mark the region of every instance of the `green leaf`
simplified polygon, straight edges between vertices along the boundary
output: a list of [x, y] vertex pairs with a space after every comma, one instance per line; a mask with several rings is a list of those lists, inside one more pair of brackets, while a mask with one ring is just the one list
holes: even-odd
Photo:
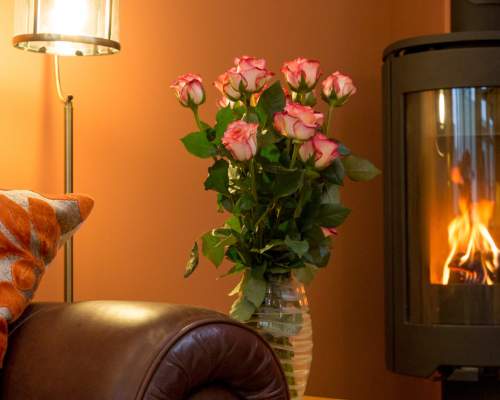
[[225, 225], [229, 227], [238, 233], [241, 233], [242, 231], [241, 225], [240, 221], [238, 217], [234, 215], [232, 215], [225, 223]]
[[310, 179], [313, 180], [314, 180], [320, 177], [321, 176], [320, 173], [314, 170], [310, 169], [306, 169], [305, 172], [305, 176]]
[[365, 159], [352, 155], [351, 155], [344, 158], [342, 162], [345, 168], [347, 174], [351, 180], [356, 181], [368, 181], [374, 178], [382, 172], [374, 166], [371, 162]]
[[190, 256], [187, 264], [186, 267], [184, 275], [185, 278], [189, 277], [195, 270], [197, 268], [199, 261], [199, 255], [198, 244], [195, 242], [190, 254]]
[[209, 169], [209, 175], [204, 184], [206, 190], [213, 190], [225, 194], [229, 194], [228, 188], [229, 184], [228, 169], [229, 165], [227, 161], [220, 159], [215, 162]]
[[211, 126], [203, 121], [200, 121], [200, 122], [202, 129], [206, 131], [211, 129]]
[[345, 171], [343, 163], [340, 159], [335, 159], [333, 163], [329, 167], [322, 171], [321, 175], [327, 180], [332, 183], [339, 185], [343, 185], [343, 181], [345, 177]]
[[280, 158], [281, 154], [281, 153], [277, 146], [273, 144], [271, 144], [262, 148], [260, 152], [261, 156], [272, 162], [278, 162]]
[[350, 149], [345, 146], [344, 144], [340, 143], [339, 144], [339, 153], [343, 156], [347, 156], [351, 154], [351, 153]]
[[277, 267], [271, 267], [268, 271], [274, 274], [286, 274], [290, 272], [290, 270], [289, 268]]
[[209, 259], [216, 267], [219, 267], [223, 260], [225, 252], [224, 247], [220, 244], [224, 240], [211, 234], [213, 233], [209, 232], [202, 236], [202, 251], [203, 255]]
[[325, 237], [320, 226], [315, 224], [311, 229], [304, 233], [305, 238], [307, 239], [310, 244], [310, 249], [308, 253], [303, 257], [308, 263], [320, 268], [325, 267], [328, 263], [330, 258], [331, 248], [331, 237]]
[[247, 269], [248, 268], [244, 265], [240, 263], [236, 263], [231, 269], [221, 276], [222, 277], [224, 277], [234, 275]]
[[277, 175], [276, 183], [273, 189], [275, 199], [288, 196], [294, 193], [301, 188], [302, 184], [303, 184], [304, 172], [303, 170], [295, 170], [297, 171], [288, 172]]
[[181, 139], [181, 140], [188, 152], [198, 157], [203, 158], [208, 158], [216, 155], [216, 148], [213, 143], [208, 140], [207, 135], [205, 131], [191, 133]]
[[256, 309], [254, 305], [243, 296], [240, 296], [233, 304], [230, 311], [230, 316], [235, 319], [241, 322], [248, 321], [252, 316]]
[[251, 111], [246, 112], [246, 116], [245, 120], [250, 123], [254, 123], [258, 124], [260, 123], [260, 119], [259, 115], [255, 112]]
[[224, 212], [224, 210], [225, 210], [231, 213], [233, 212], [233, 203], [231, 199], [225, 195], [218, 193], [217, 197], [217, 201], [219, 208], [218, 212]]
[[231, 108], [229, 107], [222, 108], [218, 111], [216, 115], [216, 119], [217, 123], [215, 128], [216, 136], [215, 141], [219, 142], [222, 137], [227, 129], [227, 126], [232, 122], [236, 120], [236, 117], [233, 112]]
[[340, 204], [341, 201], [340, 196], [340, 186], [335, 184], [330, 184], [326, 186], [326, 189], [323, 194], [321, 198], [321, 203], [324, 204]]
[[287, 220], [287, 221], [282, 222], [279, 226], [278, 224], [278, 231], [282, 232], [286, 232], [288, 229], [290, 223], [291, 222]]
[[260, 249], [252, 249], [253, 252], [257, 252], [261, 254], [262, 254], [278, 246], [282, 246], [286, 243], [282, 240], [274, 240], [270, 242], [262, 248]]
[[308, 252], [309, 248], [309, 244], [306, 240], [301, 241], [293, 240], [288, 236], [286, 236], [285, 241], [285, 243], [291, 251], [298, 255], [297, 256], [301, 257], [306, 253]]
[[245, 193], [240, 197], [236, 203], [234, 212], [236, 213], [243, 212], [247, 211], [251, 209], [255, 206], [255, 201], [252, 195]]
[[[277, 81], [262, 93], [257, 104], [256, 111], [260, 118], [263, 125], [269, 125], [273, 123], [274, 114], [283, 110], [286, 104], [286, 100], [284, 92], [279, 81]], [[262, 122], [263, 118], [265, 121]]]
[[237, 238], [233, 236], [233, 232], [231, 229], [227, 228], [218, 228], [216, 229], [215, 229], [211, 232], [213, 236], [219, 240], [219, 243], [217, 243], [217, 246], [222, 247], [230, 246], [236, 243], [237, 242]]
[[252, 272], [246, 274], [246, 279], [243, 281], [242, 290], [245, 298], [253, 304], [256, 308], [260, 307], [265, 298], [267, 284], [265, 279], [252, 271]]
[[317, 267], [314, 266], [309, 264], [306, 264], [306, 266], [302, 268], [294, 269], [293, 272], [294, 276], [301, 282], [306, 285], [311, 283], [314, 278], [317, 271]]
[[246, 278], [246, 275], [243, 275], [238, 283], [231, 291], [231, 292], [227, 295], [231, 297], [242, 293], [242, 287], [244, 282]]
[[[272, 144], [276, 143], [285, 139], [284, 136], [278, 133], [273, 129], [266, 129], [258, 134], [257, 138], [258, 140], [258, 148], [263, 148], [271, 144]], [[262, 123], [261, 121], [261, 125], [266, 125]]]
[[319, 209], [319, 212], [317, 218], [317, 222], [320, 226], [327, 227], [336, 227], [342, 224], [346, 219], [350, 213], [351, 210], [342, 206], [341, 204], [322, 204]]

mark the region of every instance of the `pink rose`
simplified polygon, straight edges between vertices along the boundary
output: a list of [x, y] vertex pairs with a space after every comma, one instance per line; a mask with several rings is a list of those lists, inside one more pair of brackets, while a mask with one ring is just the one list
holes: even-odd
[[233, 101], [238, 101], [241, 97], [241, 96], [240, 92], [236, 90], [231, 86], [228, 72], [221, 74], [218, 78], [214, 83], [215, 87], [225, 96]]
[[257, 148], [257, 136], [258, 124], [254, 123], [249, 123], [239, 120], [229, 124], [222, 139], [223, 144], [236, 160], [243, 161], [249, 160], [256, 154]]
[[313, 138], [302, 145], [299, 150], [299, 155], [303, 162], [307, 162], [312, 156], [314, 159], [315, 167], [320, 170], [329, 166], [334, 160], [340, 156], [339, 149], [339, 145], [334, 141], [328, 138], [324, 135], [320, 133], [316, 133]]
[[202, 80], [200, 76], [194, 74], [188, 73], [180, 76], [174, 81], [170, 87], [174, 89], [177, 97], [181, 104], [186, 107], [191, 107], [201, 105], [205, 100], [205, 94], [204, 89], [202, 84]]
[[286, 105], [285, 110], [274, 115], [274, 123], [275, 129], [285, 136], [297, 140], [306, 141], [312, 137], [323, 122], [323, 114], [315, 112], [311, 107], [301, 105], [297, 103], [291, 103]]
[[281, 70], [285, 77], [287, 82], [292, 90], [297, 91], [302, 91], [307, 92], [312, 90], [316, 85], [321, 74], [319, 61], [310, 60], [303, 58], [298, 58], [294, 60], [284, 63], [284, 64]]
[[321, 227], [321, 229], [325, 237], [329, 237], [333, 235], [338, 235], [338, 232], [336, 228], [331, 228]]
[[253, 57], [244, 56], [235, 59], [235, 66], [228, 71], [227, 72], [231, 86], [234, 90], [240, 93], [244, 92], [248, 94], [252, 94], [261, 91], [274, 75], [273, 73], [266, 69], [266, 61], [263, 59], [257, 59]]
[[326, 78], [322, 83], [322, 93], [323, 99], [327, 102], [332, 103], [338, 106], [343, 105], [348, 99], [348, 98], [356, 93], [357, 89], [354, 85], [352, 79], [348, 76], [341, 73], [337, 71]]

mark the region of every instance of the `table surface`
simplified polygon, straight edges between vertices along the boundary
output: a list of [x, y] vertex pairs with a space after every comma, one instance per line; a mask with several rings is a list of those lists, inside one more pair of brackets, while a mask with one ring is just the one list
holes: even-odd
[[320, 397], [305, 396], [304, 399], [305, 400], [334, 400], [336, 399]]

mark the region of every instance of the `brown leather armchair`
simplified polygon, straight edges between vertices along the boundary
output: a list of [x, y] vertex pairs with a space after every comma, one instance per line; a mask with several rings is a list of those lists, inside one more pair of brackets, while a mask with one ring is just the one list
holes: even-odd
[[72, 304], [33, 304], [11, 329], [9, 347], [1, 377], [1, 400], [234, 400], [238, 399], [261, 400], [288, 400], [286, 381], [278, 362], [268, 345], [253, 331], [216, 312], [185, 306], [153, 303], [95, 301]]

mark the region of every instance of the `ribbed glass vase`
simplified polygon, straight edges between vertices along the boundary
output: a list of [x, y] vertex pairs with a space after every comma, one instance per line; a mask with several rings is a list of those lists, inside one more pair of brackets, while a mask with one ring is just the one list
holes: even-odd
[[290, 275], [274, 275], [269, 278], [264, 303], [247, 323], [251, 327], [264, 337], [266, 341], [270, 344], [280, 361], [286, 376], [292, 400], [301, 400], [304, 395], [309, 375], [312, 358], [312, 351], [313, 347], [311, 318], [304, 286]]

